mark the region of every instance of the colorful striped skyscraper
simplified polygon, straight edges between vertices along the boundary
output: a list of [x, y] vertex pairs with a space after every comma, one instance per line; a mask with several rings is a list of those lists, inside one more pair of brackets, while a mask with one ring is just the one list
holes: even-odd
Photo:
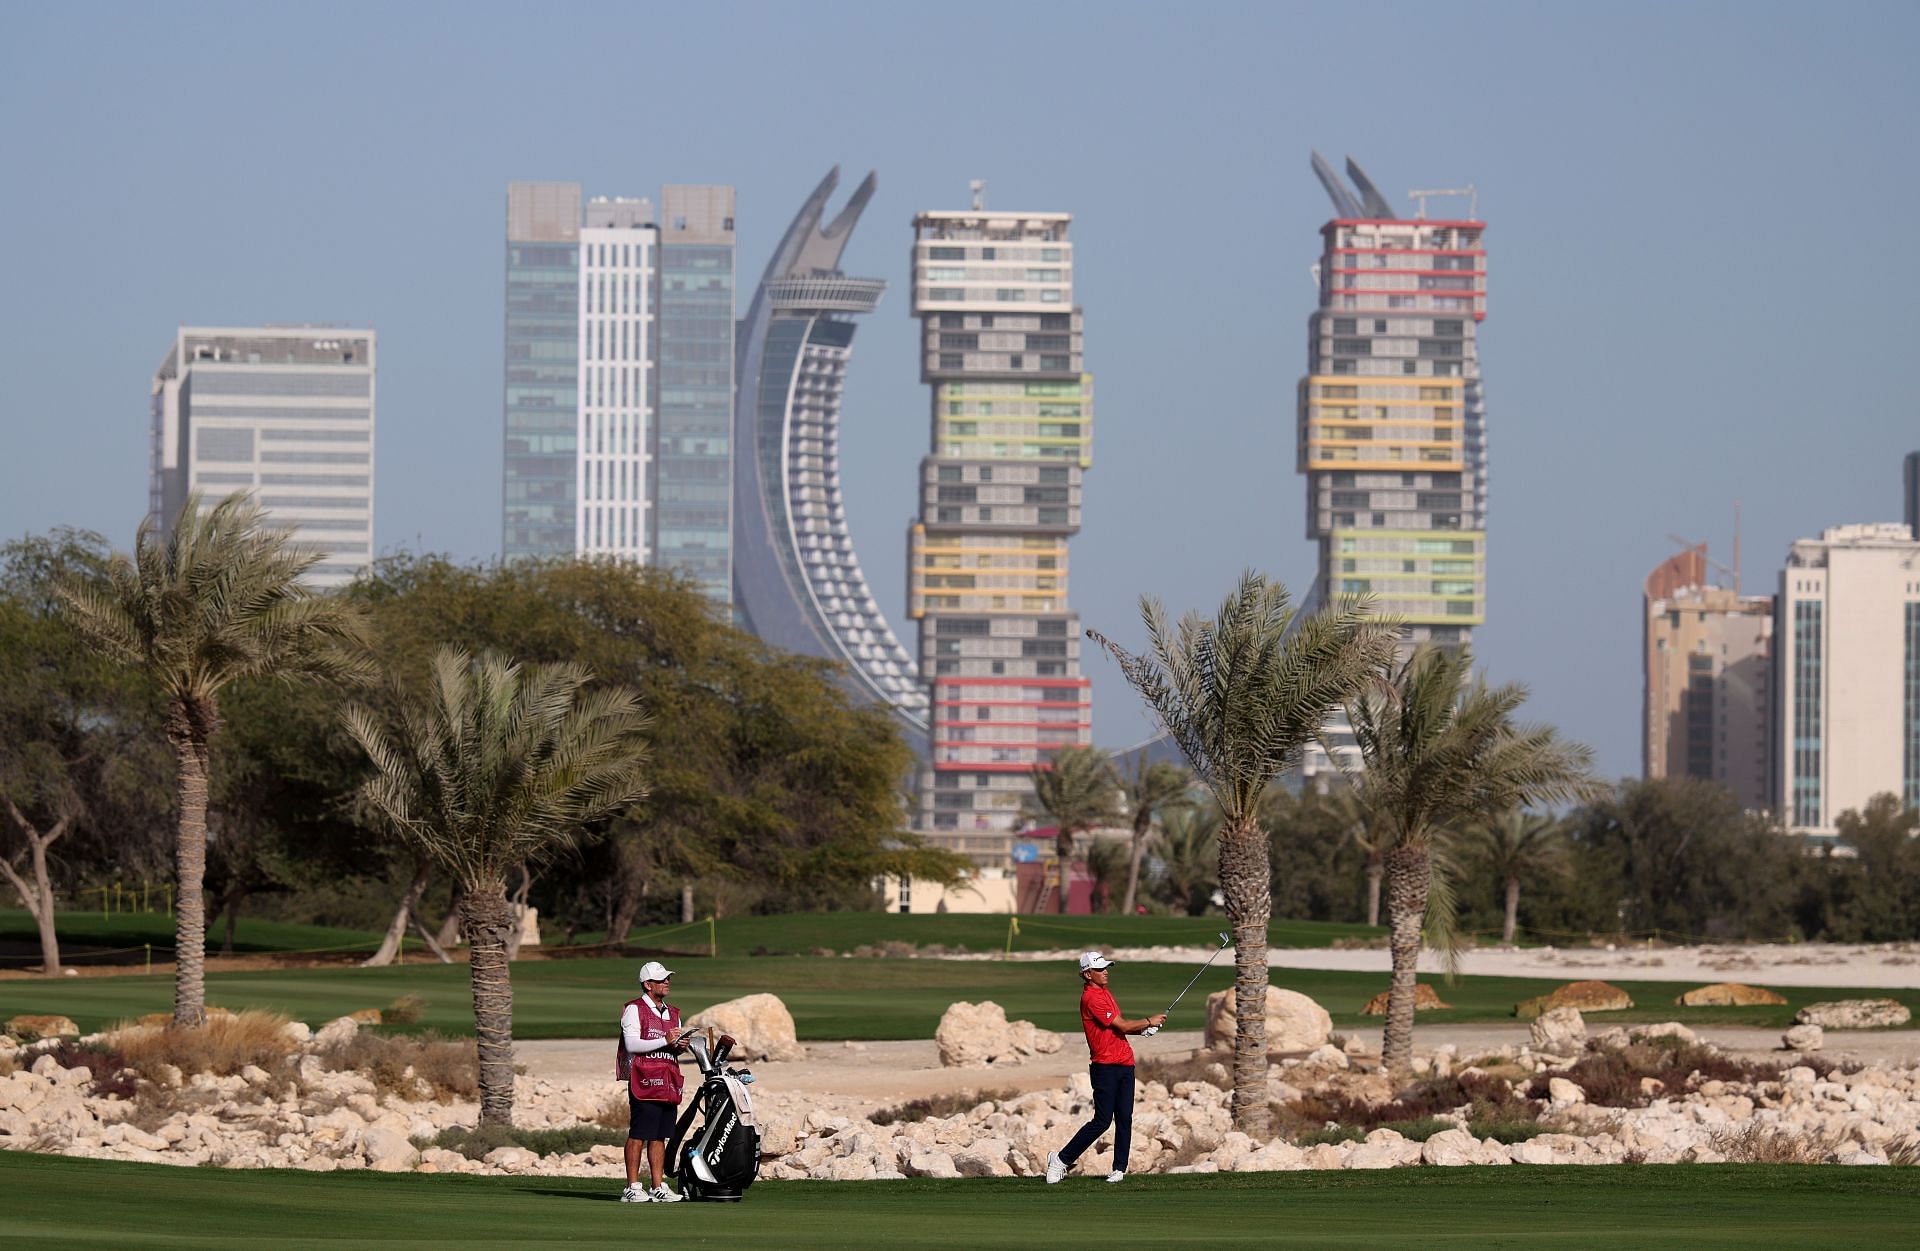
[[1337, 216], [1322, 227], [1323, 249], [1318, 269], [1319, 306], [1310, 319], [1308, 372], [1298, 391], [1298, 468], [1308, 479], [1307, 534], [1319, 542], [1318, 589], [1322, 599], [1371, 592], [1379, 609], [1408, 623], [1408, 641], [1463, 645], [1485, 614], [1486, 423], [1477, 352], [1477, 329], [1486, 312], [1485, 222], [1427, 218], [1400, 219], [1351, 159], [1347, 165], [1357, 196], [1316, 152], [1313, 167], [1334, 200]]
[[921, 775], [919, 830], [955, 833], [942, 844], [982, 856], [1014, 829], [1030, 787], [1029, 768], [1067, 746], [1092, 742], [1089, 683], [1080, 673], [1080, 627], [1067, 602], [1068, 539], [1079, 531], [1082, 475], [1091, 463], [1092, 379], [1082, 369], [1082, 311], [1073, 305], [1071, 214], [987, 211], [977, 203], [970, 211], [919, 213], [913, 259], [913, 312], [922, 322], [922, 378], [932, 387], [932, 453], [922, 462], [920, 519], [910, 536], [909, 615], [921, 623], [918, 663], [932, 702], [929, 766]]

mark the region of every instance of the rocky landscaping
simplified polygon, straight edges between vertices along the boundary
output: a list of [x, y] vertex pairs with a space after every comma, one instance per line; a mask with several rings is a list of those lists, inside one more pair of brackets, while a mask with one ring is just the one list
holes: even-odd
[[[1412, 1082], [1395, 1085], [1373, 1061], [1363, 1040], [1332, 1034], [1328, 1016], [1307, 997], [1277, 990], [1268, 1003], [1270, 1037], [1284, 1041], [1267, 1074], [1275, 1138], [1257, 1143], [1229, 1126], [1226, 1052], [1203, 1049], [1189, 1059], [1142, 1064], [1130, 1171], [1195, 1173], [1458, 1165], [1767, 1162], [1910, 1164], [1920, 1160], [1920, 1065], [1857, 1067], [1824, 1060], [1822, 1024], [1795, 1025], [1776, 1060], [1723, 1054], [1677, 1022], [1590, 1031], [1579, 1008], [1548, 1007], [1533, 1020], [1527, 1042], [1465, 1057], [1448, 1045], [1417, 1058]], [[160, 1021], [77, 1038], [69, 1020], [12, 1021], [0, 1044], [0, 1147], [127, 1160], [234, 1167], [616, 1176], [625, 1100], [613, 1080], [519, 1080], [515, 1129], [477, 1132], [471, 1044], [379, 1034], [348, 1016], [316, 1029], [263, 1014], [217, 1017], [202, 1031], [173, 1031]], [[972, 1176], [1032, 1176], [1090, 1111], [1091, 1090], [1083, 1073], [1056, 1089], [953, 1095], [887, 1108], [853, 1094], [825, 1097], [754, 1087], [766, 1177], [843, 1180]], [[956, 1006], [942, 1023], [941, 1061], [989, 1071], [1060, 1046], [1062, 1040], [985, 1004]], [[796, 1048], [783, 1004], [758, 995], [702, 1014], [748, 1043], [749, 1054], [782, 1055]], [[1811, 1006], [1815, 1020], [1887, 1020], [1881, 1003]], [[1209, 1044], [1230, 1037], [1229, 1001], [1208, 1005]], [[1095, 1174], [1110, 1167], [1110, 1155], [1097, 1149], [1080, 1167]]]

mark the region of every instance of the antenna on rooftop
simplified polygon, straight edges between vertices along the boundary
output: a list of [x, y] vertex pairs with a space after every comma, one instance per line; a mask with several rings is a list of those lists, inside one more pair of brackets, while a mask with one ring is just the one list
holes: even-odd
[[1414, 190], [1407, 193], [1409, 198], [1417, 202], [1416, 220], [1425, 220], [1428, 215], [1428, 199], [1443, 197], [1467, 197], [1470, 201], [1469, 219], [1477, 221], [1479, 217], [1477, 207], [1477, 190], [1472, 183], [1463, 188]]
[[969, 184], [971, 193], [971, 207], [974, 212], [984, 211], [986, 183], [984, 179], [972, 179]]

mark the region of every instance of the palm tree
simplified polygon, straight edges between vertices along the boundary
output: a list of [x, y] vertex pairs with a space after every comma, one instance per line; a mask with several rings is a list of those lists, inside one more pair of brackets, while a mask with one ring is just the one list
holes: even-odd
[[198, 492], [186, 499], [170, 533], [162, 540], [150, 517], [138, 527], [132, 557], [116, 553], [99, 579], [63, 582], [60, 594], [77, 628], [119, 660], [143, 670], [165, 696], [163, 733], [176, 759], [176, 960], [174, 1024], [193, 1027], [204, 1023], [205, 877], [210, 746], [221, 724], [219, 696], [227, 686], [242, 679], [347, 676], [359, 672], [361, 664], [344, 645], [357, 638], [357, 618], [343, 601], [312, 593], [298, 579], [323, 556], [293, 547], [287, 531], [262, 527], [262, 510], [244, 493], [234, 493], [204, 512]]
[[1516, 806], [1577, 800], [1594, 792], [1589, 748], [1562, 740], [1552, 728], [1519, 726], [1511, 718], [1528, 693], [1519, 683], [1490, 689], [1482, 679], [1471, 682], [1470, 652], [1421, 646], [1394, 668], [1390, 691], [1354, 700], [1347, 709], [1363, 761], [1348, 777], [1385, 851], [1392, 976], [1383, 1047], [1383, 1063], [1397, 1076], [1410, 1072], [1418, 958], [1428, 925], [1450, 936], [1452, 882], [1435, 846], [1444, 833]]
[[1384, 876], [1384, 848], [1379, 838], [1372, 832], [1367, 815], [1352, 787], [1342, 786], [1321, 798], [1334, 813], [1346, 830], [1346, 837], [1365, 854], [1366, 908], [1366, 925], [1378, 926], [1382, 883]]
[[1563, 824], [1549, 815], [1514, 809], [1470, 828], [1464, 839], [1464, 851], [1504, 886], [1505, 908], [1502, 942], [1513, 943], [1517, 928], [1517, 910], [1523, 878], [1536, 879], [1563, 871], [1567, 846]]
[[635, 693], [618, 686], [582, 692], [590, 674], [573, 663], [522, 667], [496, 654], [475, 659], [454, 648], [441, 648], [431, 662], [430, 684], [425, 693], [401, 700], [398, 723], [391, 725], [363, 705], [350, 706], [343, 714], [348, 729], [375, 767], [361, 794], [367, 804], [402, 840], [437, 860], [464, 886], [459, 911], [468, 947], [478, 1053], [481, 1124], [510, 1124], [513, 1098], [512, 999], [508, 953], [510, 935], [519, 923], [505, 893], [508, 875], [523, 865], [537, 864], [575, 843], [584, 826], [622, 811], [645, 795], [645, 721]]
[[1055, 824], [1060, 886], [1058, 911], [1064, 914], [1068, 911], [1069, 873], [1076, 834], [1118, 820], [1116, 780], [1106, 754], [1095, 747], [1073, 746], [1058, 750], [1050, 764], [1035, 764], [1029, 769], [1034, 790], [1028, 808], [1028, 816], [1050, 818]]
[[1218, 837], [1221, 817], [1216, 806], [1208, 803], [1171, 809], [1162, 820], [1161, 829], [1154, 839], [1154, 852], [1161, 865], [1160, 882], [1164, 885], [1166, 902], [1190, 915], [1201, 915], [1218, 883]]
[[1140, 867], [1148, 839], [1156, 814], [1186, 801], [1193, 785], [1192, 776], [1187, 770], [1169, 761], [1149, 762], [1143, 750], [1130, 772], [1123, 777], [1121, 784], [1125, 806], [1131, 817], [1132, 834], [1128, 864], [1127, 885], [1121, 911], [1126, 915], [1132, 915], [1136, 908]]
[[1269, 837], [1260, 824], [1260, 800], [1278, 772], [1294, 763], [1330, 713], [1364, 688], [1391, 659], [1396, 631], [1392, 623], [1374, 618], [1364, 601], [1346, 600], [1313, 615], [1297, 614], [1285, 586], [1248, 571], [1211, 621], [1192, 613], [1170, 628], [1160, 603], [1147, 597], [1141, 603], [1150, 646], [1146, 655], [1131, 655], [1091, 630], [1089, 636], [1107, 648], [1216, 799], [1222, 814], [1218, 873], [1232, 928], [1237, 963], [1233, 1114], [1235, 1126], [1252, 1136], [1265, 1137], [1269, 1122], [1266, 1080], [1267, 931], [1271, 909]]

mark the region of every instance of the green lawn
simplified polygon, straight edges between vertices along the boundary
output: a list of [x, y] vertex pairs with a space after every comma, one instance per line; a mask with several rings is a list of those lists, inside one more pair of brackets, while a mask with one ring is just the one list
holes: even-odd
[[[87, 951], [110, 950], [135, 961], [142, 955], [128, 950], [152, 944], [156, 961], [170, 959], [175, 937], [174, 919], [164, 911], [128, 912], [71, 911], [57, 914], [56, 923], [65, 961], [81, 964], [98, 963], [85, 958]], [[235, 952], [267, 952], [360, 950], [371, 952], [381, 940], [380, 934], [331, 927], [266, 921], [242, 916], [235, 925]], [[0, 943], [30, 945], [15, 963], [38, 962], [38, 930], [30, 915], [21, 909], [0, 909]], [[224, 938], [224, 922], [216, 917], [209, 922], [209, 951], [219, 951]]]
[[[971, 952], [1006, 950], [1009, 936], [1009, 917], [1002, 914], [905, 914], [878, 912], [833, 912], [727, 918], [714, 925], [719, 954], [806, 954], [820, 947], [843, 953], [859, 946], [901, 941], [923, 946], [965, 947]], [[1152, 916], [1068, 916], [1041, 914], [1019, 916], [1019, 933], [1013, 937], [1013, 950], [1060, 950], [1093, 946], [1138, 947], [1161, 945], [1213, 946], [1227, 923], [1223, 918]], [[1269, 925], [1269, 943], [1283, 947], [1326, 947], [1341, 939], [1385, 937], [1385, 928], [1354, 924], [1277, 920]], [[708, 928], [702, 921], [692, 927], [666, 926], [634, 931], [629, 946], [705, 955], [708, 951]], [[577, 941], [592, 942], [600, 935], [581, 935]]]
[[1118, 1188], [1080, 1177], [1051, 1189], [1036, 1179], [759, 1184], [738, 1205], [683, 1204], [667, 1213], [618, 1205], [614, 1180], [224, 1171], [0, 1153], [0, 1241], [34, 1248], [160, 1246], [205, 1248], [396, 1245], [474, 1248], [553, 1245], [623, 1247], [664, 1237], [679, 1245], [759, 1248], [938, 1247], [1033, 1249], [1214, 1246], [1560, 1248], [1886, 1248], [1910, 1240], [1920, 1173], [1900, 1168], [1714, 1166], [1507, 1168], [1133, 1178]]
[[[689, 1013], [714, 1002], [764, 990], [778, 994], [793, 1014], [803, 1040], [929, 1038], [949, 1003], [994, 999], [1012, 1016], [1063, 1032], [1076, 1032], [1078, 981], [1071, 962], [724, 956], [676, 959], [675, 1000]], [[386, 1005], [405, 993], [427, 1000], [420, 1027], [461, 1034], [471, 1030], [468, 975], [465, 965], [411, 964], [380, 969], [343, 967], [215, 973], [208, 976], [209, 1002], [232, 1008], [273, 1008], [315, 1025], [350, 1011]], [[635, 959], [599, 958], [517, 962], [513, 969], [516, 1035], [523, 1038], [595, 1037], [608, 1034], [620, 1004], [635, 994]], [[89, 1030], [171, 1006], [171, 978], [155, 975], [0, 981], [0, 1021], [19, 1012], [62, 1013]], [[1626, 1012], [1593, 1015], [1593, 1024], [1655, 1020], [1784, 1026], [1800, 1006], [1823, 999], [1856, 997], [1865, 992], [1828, 988], [1782, 988], [1790, 1003], [1774, 1008], [1680, 1008], [1670, 1002], [1687, 983], [1621, 982], [1640, 1006]], [[1435, 985], [1452, 1010], [1421, 1014], [1421, 1022], [1437, 1023], [1510, 1020], [1513, 1004], [1557, 986], [1553, 980], [1482, 977]], [[1377, 1028], [1381, 1021], [1357, 1015], [1366, 1000], [1388, 984], [1383, 952], [1379, 973], [1276, 970], [1276, 982], [1320, 1001], [1342, 1026]], [[1192, 974], [1191, 965], [1121, 964], [1112, 985], [1125, 1010], [1143, 1015], [1160, 1009]], [[1173, 1028], [1198, 1028], [1205, 994], [1231, 985], [1232, 972], [1224, 958], [1204, 974], [1173, 1020]], [[1885, 991], [1920, 1012], [1920, 991]]]

